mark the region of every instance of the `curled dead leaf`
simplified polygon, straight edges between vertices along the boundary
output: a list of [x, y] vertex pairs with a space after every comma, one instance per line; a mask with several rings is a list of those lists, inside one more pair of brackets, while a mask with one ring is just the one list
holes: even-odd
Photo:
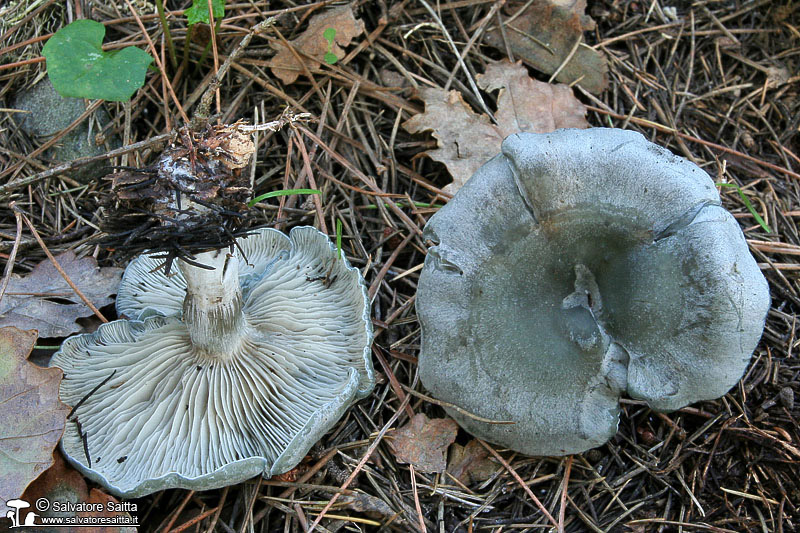
[[425, 112], [414, 116], [402, 125], [410, 133], [429, 131], [436, 140], [438, 148], [427, 152], [429, 157], [446, 165], [454, 181], [443, 189], [452, 195], [484, 163], [497, 154], [503, 135], [499, 128], [491, 122], [487, 115], [475, 113], [464, 100], [460, 92], [453, 90], [448, 92], [437, 88], [425, 88], [420, 91], [419, 95], [425, 102]]
[[[364, 24], [360, 19], [356, 19], [350, 4], [325, 11], [311, 18], [305, 31], [290, 43], [295, 50], [291, 50], [281, 43], [276, 46], [278, 52], [269, 62], [272, 73], [287, 85], [294, 83], [305, 68], [316, 68], [323, 63], [326, 54], [331, 53], [339, 60], [345, 56], [344, 47], [348, 46], [353, 39], [364, 32]], [[326, 39], [324, 33], [329, 28], [335, 29], [335, 35], [330, 42]]]
[[[33, 517], [34, 524], [42, 524], [42, 517], [65, 517], [87, 519], [91, 517], [120, 517], [120, 523], [131, 523], [131, 517], [118, 500], [100, 490], [92, 488], [90, 492], [82, 475], [65, 461], [59, 450], [53, 454], [54, 464], [33, 482], [28, 487], [21, 499], [32, 503], [43, 498], [49, 502], [49, 508], [36, 507], [37, 516]], [[65, 533], [136, 533], [136, 528], [131, 526], [99, 526], [67, 526], [59, 527], [58, 531]], [[75, 511], [81, 504], [88, 504], [97, 509], [97, 504], [102, 505], [102, 510], [87, 510]], [[57, 511], [54, 502], [59, 504]], [[71, 504], [72, 510], [66, 509]]]
[[461, 446], [455, 443], [451, 446], [447, 468], [447, 472], [461, 482], [468, 485], [486, 480], [490, 477], [500, 468], [498, 464], [491, 460], [489, 456], [489, 452], [476, 439], [472, 439], [466, 446]]
[[405, 527], [412, 525], [399, 513], [392, 508], [388, 503], [381, 499], [362, 492], [353, 492], [349, 494], [344, 494], [338, 499], [338, 504], [344, 508], [357, 512], [366, 514], [368, 516], [379, 519], [392, 519], [396, 526]]
[[[53, 455], [53, 465], [28, 486], [21, 499], [30, 502], [34, 502], [41, 498], [45, 498], [51, 502], [56, 501], [63, 503], [76, 504], [80, 502], [85, 502], [88, 498], [88, 487], [82, 475], [65, 461], [60, 451], [56, 450]], [[73, 516], [69, 513], [50, 510], [44, 512], [40, 510], [41, 516]]]
[[507, 42], [513, 53], [541, 72], [552, 74], [558, 71], [556, 81], [569, 84], [576, 82], [591, 93], [598, 94], [608, 86], [608, 68], [606, 58], [601, 52], [582, 45], [583, 32], [593, 30], [595, 22], [585, 14], [586, 0], [510, 0], [503, 9], [504, 33], [497, 26], [486, 33], [485, 41], [492, 46], [504, 51]]
[[478, 86], [487, 91], [494, 91], [499, 89], [496, 119], [504, 137], [513, 133], [522, 132], [545, 133], [561, 128], [586, 128], [590, 126], [584, 118], [586, 107], [576, 99], [568, 86], [561, 84], [548, 84], [532, 79], [522, 65], [502, 61], [489, 64], [485, 73], [477, 77]]
[[456, 437], [458, 426], [454, 420], [448, 418], [430, 419], [420, 412], [405, 426], [396, 430], [392, 444], [396, 459], [401, 463], [411, 463], [419, 472], [443, 472], [446, 467], [445, 455], [448, 447], [453, 443]]
[[510, 134], [521, 132], [544, 133], [561, 128], [585, 128], [589, 126], [584, 117], [587, 108], [574, 97], [570, 88], [561, 84], [548, 84], [530, 78], [525, 67], [520, 64], [503, 61], [489, 64], [484, 74], [477, 77], [477, 82], [482, 89], [489, 91], [500, 90], [497, 100], [498, 106], [495, 116], [498, 124], [493, 124], [487, 115], [475, 113], [465, 101], [459, 92], [428, 88], [420, 91], [420, 96], [425, 102], [425, 112], [414, 116], [402, 125], [410, 134], [429, 130], [437, 141], [438, 148], [427, 153], [431, 158], [446, 165], [454, 181], [443, 189], [449, 193], [454, 194], [478, 168], [499, 153], [502, 140]]

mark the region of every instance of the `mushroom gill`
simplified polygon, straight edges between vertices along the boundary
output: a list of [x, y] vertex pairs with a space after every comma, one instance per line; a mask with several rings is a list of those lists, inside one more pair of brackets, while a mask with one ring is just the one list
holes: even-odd
[[[171, 276], [151, 268], [159, 262], [152, 255], [139, 257], [126, 269], [117, 309], [134, 320], [118, 320], [102, 326], [95, 333], [68, 338], [50, 363], [65, 370], [61, 391], [63, 401], [77, 407], [61, 443], [66, 456], [84, 474], [122, 497], [138, 497], [160, 489], [176, 487], [204, 490], [236, 483], [258, 474], [273, 475], [292, 469], [353, 402], [370, 393], [374, 381], [370, 355], [372, 333], [366, 288], [358, 270], [349, 266], [327, 237], [312, 227], [293, 228], [289, 238], [277, 230], [263, 229], [237, 241], [246, 257], [221, 251], [198, 254], [198, 260], [218, 261], [215, 270], [191, 271], [180, 258], [178, 271]], [[231, 301], [205, 315], [186, 303], [199, 299], [211, 289], [233, 289]], [[195, 288], [191, 276], [199, 276], [200, 284]]]

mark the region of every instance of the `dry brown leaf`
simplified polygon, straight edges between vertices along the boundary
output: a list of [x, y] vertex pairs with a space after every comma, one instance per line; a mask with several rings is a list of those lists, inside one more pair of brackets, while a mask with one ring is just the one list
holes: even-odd
[[402, 125], [410, 134], [431, 130], [433, 137], [437, 139], [438, 148], [427, 153], [430, 157], [446, 165], [454, 181], [443, 189], [450, 194], [455, 193], [478, 168], [499, 153], [502, 140], [508, 135], [520, 132], [545, 133], [561, 128], [587, 128], [588, 124], [584, 117], [586, 109], [574, 96], [570, 88], [561, 84], [551, 85], [530, 78], [524, 66], [503, 61], [489, 64], [485, 73], [476, 77], [480, 87], [488, 91], [500, 89], [497, 101], [498, 107], [495, 117], [499, 123], [493, 125], [487, 115], [475, 113], [464, 100], [460, 92], [429, 88], [421, 90], [420, 95], [425, 102], [425, 112], [414, 116]]
[[342, 506], [350, 510], [363, 513], [367, 513], [373, 516], [380, 517], [391, 517], [397, 514], [388, 503], [381, 499], [362, 492], [352, 492], [354, 493], [341, 495], [337, 502]]
[[395, 529], [406, 531], [411, 531], [415, 530], [414, 522], [408, 521], [416, 519], [416, 512], [402, 501], [393, 501], [393, 504], [401, 510], [399, 511], [395, 510], [390, 504], [379, 498], [360, 491], [348, 491], [345, 493], [341, 493], [337, 501], [337, 507], [357, 512], [362, 513], [371, 518], [381, 520], [387, 520], [396, 527]]
[[[356, 19], [350, 4], [325, 11], [311, 18], [308, 24], [308, 28], [298, 37], [290, 42], [296, 54], [282, 43], [275, 45], [278, 52], [269, 62], [272, 73], [287, 85], [295, 82], [305, 69], [317, 68], [321, 64], [326, 53], [330, 51], [339, 59], [344, 57], [344, 47], [348, 46], [353, 39], [364, 32], [364, 24], [360, 19]], [[331, 49], [328, 41], [324, 38], [323, 34], [327, 28], [333, 28], [336, 32]], [[298, 61], [298, 56], [302, 62]]]
[[522, 132], [545, 133], [561, 128], [586, 128], [590, 125], [584, 118], [586, 107], [576, 99], [568, 86], [561, 84], [548, 84], [532, 79], [521, 64], [512, 64], [506, 61], [488, 64], [485, 74], [477, 76], [478, 85], [487, 92], [500, 89], [495, 117], [504, 137], [513, 133]]
[[[552, 75], [565, 61], [585, 31], [594, 30], [595, 22], [585, 14], [586, 0], [512, 0], [505, 5], [503, 10], [505, 25], [505, 41], [499, 28], [488, 31], [484, 41], [505, 52], [506, 42], [516, 56], [523, 59], [536, 69]], [[585, 46], [579, 45], [569, 62], [562, 67], [555, 81], [571, 84], [577, 80], [580, 85], [591, 93], [598, 94], [608, 86], [608, 68], [605, 56], [600, 52]]]
[[467, 445], [463, 447], [457, 444], [453, 444], [450, 449], [450, 455], [447, 468], [447, 472], [463, 483], [468, 485], [486, 480], [494, 474], [498, 469], [498, 465], [489, 458], [489, 452], [476, 439], [472, 439]]
[[790, 72], [787, 68], [783, 67], [770, 66], [766, 70], [767, 79], [766, 80], [768, 88], [774, 88], [786, 84], [791, 78]]
[[[40, 337], [64, 337], [80, 331], [83, 327], [75, 321], [79, 318], [90, 316], [92, 312], [70, 287], [55, 267], [48, 259], [37, 265], [29, 274], [23, 277], [13, 275], [0, 304], [0, 327], [12, 326], [24, 329], [37, 329]], [[96, 307], [100, 308], [113, 302], [112, 295], [116, 293], [121, 280], [123, 269], [111, 267], [99, 268], [95, 259], [90, 256], [78, 259], [71, 250], [58, 255], [55, 259], [75, 284]]]
[[[21, 511], [21, 519], [26, 512], [35, 512], [36, 516], [32, 518], [34, 524], [42, 524], [42, 517], [78, 517], [84, 519], [88, 517], [110, 517], [121, 516], [130, 521], [130, 514], [124, 511], [124, 507], [119, 505], [119, 501], [98, 489], [89, 490], [83, 476], [65, 461], [59, 450], [53, 454], [54, 464], [43, 474], [30, 484], [21, 498], [35, 506]], [[65, 533], [136, 533], [136, 528], [125, 526], [60, 526], [57, 531]], [[80, 504], [102, 505], [102, 511], [79, 510]], [[69, 504], [73, 505], [72, 510], [62, 510]], [[46, 500], [47, 508], [41, 506], [42, 499]]]
[[419, 413], [405, 426], [396, 430], [392, 444], [396, 458], [401, 463], [411, 463], [419, 472], [443, 472], [446, 467], [445, 455], [448, 447], [454, 442], [459, 427], [453, 419], [429, 419], [426, 415]]
[[[131, 517], [129, 513], [124, 511], [124, 506], [121, 506], [119, 500], [98, 489], [92, 488], [86, 501], [88, 504], [102, 504], [104, 511], [94, 512], [85, 511], [76, 513], [78, 517], [85, 519], [89, 517], [118, 517], [130, 524]], [[79, 528], [80, 533], [137, 533], [138, 529], [132, 526], [98, 526], [96, 527], [83, 527]]]
[[498, 127], [492, 123], [486, 114], [477, 115], [464, 100], [460, 92], [453, 90], [448, 92], [437, 88], [425, 88], [420, 91], [420, 96], [425, 102], [425, 112], [414, 116], [402, 125], [410, 133], [432, 131], [432, 135], [437, 141], [438, 148], [427, 152], [428, 156], [446, 165], [454, 181], [443, 189], [452, 195], [482, 165], [498, 153], [504, 135]]
[[[60, 451], [56, 450], [53, 455], [54, 464], [28, 486], [21, 498], [28, 502], [33, 503], [42, 498], [46, 498], [50, 503], [54, 502], [75, 504], [87, 501], [88, 497], [88, 487], [82, 475], [65, 461]], [[37, 507], [36, 512], [41, 516], [74, 516], [74, 513], [58, 512], [49, 509], [44, 511]]]
[[0, 329], [0, 404], [2, 408], [2, 422], [0, 426], [0, 503], [20, 497], [27, 486], [53, 463], [53, 452], [63, 432], [69, 408], [59, 400], [58, 392], [63, 373], [59, 368], [40, 368], [27, 360], [38, 336], [35, 331], [24, 331], [11, 327]]

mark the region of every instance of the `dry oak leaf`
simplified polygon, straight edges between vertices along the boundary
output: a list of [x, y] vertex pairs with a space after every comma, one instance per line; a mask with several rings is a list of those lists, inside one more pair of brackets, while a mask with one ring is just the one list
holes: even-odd
[[[21, 498], [28, 502], [33, 503], [42, 497], [52, 502], [57, 501], [61, 503], [75, 504], [87, 501], [88, 497], [88, 488], [85, 480], [81, 474], [67, 463], [58, 449], [53, 454], [53, 465], [28, 486]], [[27, 511], [35, 511], [41, 516], [47, 517], [56, 516], [74, 516], [76, 513], [58, 512], [51, 509], [44, 511], [38, 509], [27, 509]]]
[[[35, 511], [39, 517], [34, 518], [34, 523], [38, 524], [42, 522], [41, 517], [79, 517], [83, 518], [100, 516], [107, 517], [122, 516], [126, 522], [131, 519], [129, 514], [120, 510], [119, 501], [97, 489], [92, 489], [90, 493], [85, 480], [82, 475], [65, 461], [60, 451], [56, 450], [53, 455], [54, 463], [48, 470], [29, 485], [21, 499], [33, 503], [43, 497], [51, 503], [50, 509], [44, 510], [38, 507], [24, 510], [30, 512]], [[63, 526], [58, 529], [58, 533], [136, 533], [136, 528], [125, 526]], [[52, 503], [79, 505], [80, 504], [103, 505], [103, 511], [96, 511], [54, 510]]]
[[444, 188], [445, 192], [454, 194], [478, 168], [499, 153], [502, 140], [509, 135], [520, 132], [545, 133], [561, 128], [585, 128], [589, 126], [584, 117], [586, 110], [585, 106], [576, 99], [568, 86], [561, 84], [548, 84], [530, 78], [525, 67], [520, 64], [503, 61], [488, 64], [485, 74], [477, 76], [477, 82], [482, 89], [489, 91], [500, 89], [495, 116], [498, 124], [493, 124], [487, 115], [474, 113], [458, 91], [446, 91], [436, 88], [423, 89], [419, 93], [425, 103], [425, 111], [414, 116], [402, 125], [410, 134], [431, 130], [433, 137], [437, 139], [438, 148], [426, 154], [445, 165], [455, 181]]
[[[40, 337], [65, 337], [82, 330], [82, 326], [75, 321], [79, 318], [90, 316], [92, 312], [70, 287], [49, 259], [39, 263], [26, 277], [13, 276], [0, 303], [0, 327], [11, 326], [27, 329], [37, 329]], [[123, 269], [110, 267], [99, 268], [95, 259], [89, 256], [78, 259], [71, 250], [58, 255], [55, 259], [73, 282], [94, 305], [99, 308], [112, 303], [120, 283]]]
[[450, 455], [447, 468], [447, 472], [463, 483], [468, 485], [486, 480], [494, 474], [500, 466], [489, 458], [489, 452], [476, 439], [472, 439], [465, 447], [454, 443], [450, 449]]
[[411, 463], [418, 471], [428, 473], [445, 471], [446, 466], [445, 455], [448, 447], [453, 443], [456, 437], [458, 426], [454, 420], [448, 418], [430, 419], [424, 414], [420, 413], [415, 415], [407, 425], [396, 430], [392, 443], [397, 461], [401, 463]]
[[40, 368], [27, 360], [37, 338], [36, 331], [25, 331], [12, 327], [0, 328], [0, 417], [0, 503], [19, 498], [30, 483], [53, 464], [53, 452], [63, 433], [69, 408], [59, 400], [58, 391], [63, 374], [60, 368]]
[[[295, 50], [294, 52], [281, 43], [274, 45], [278, 52], [268, 63], [272, 73], [287, 85], [294, 83], [304, 70], [319, 67], [323, 62], [325, 54], [330, 51], [339, 59], [343, 58], [345, 54], [343, 48], [349, 45], [354, 38], [364, 32], [364, 24], [360, 19], [356, 19], [351, 6], [346, 5], [328, 10], [311, 18], [307, 28], [299, 37], [289, 42]], [[335, 36], [332, 43], [327, 42], [323, 34], [327, 28], [334, 28]]]
[[595, 29], [595, 22], [585, 14], [586, 0], [511, 0], [503, 8], [504, 33], [497, 26], [486, 33], [485, 40], [488, 44], [505, 52], [507, 43], [514, 54], [541, 72], [552, 74], [558, 70], [556, 81], [569, 84], [576, 82], [591, 93], [600, 94], [608, 85], [608, 68], [605, 54], [579, 43], [583, 38], [583, 32]]

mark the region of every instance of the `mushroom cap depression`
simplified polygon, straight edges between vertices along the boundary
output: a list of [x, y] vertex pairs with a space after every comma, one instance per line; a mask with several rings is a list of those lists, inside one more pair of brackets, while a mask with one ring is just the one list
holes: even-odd
[[157, 266], [163, 261], [147, 255], [138, 258], [127, 268], [119, 294], [117, 311], [133, 320], [118, 320], [101, 326], [95, 333], [68, 338], [50, 363], [65, 370], [60, 399], [75, 408], [78, 423], [69, 423], [61, 444], [67, 458], [85, 475], [123, 497], [137, 497], [166, 488], [212, 489], [242, 481], [259, 474], [275, 475], [292, 469], [354, 401], [370, 394], [374, 381], [370, 350], [372, 332], [367, 291], [359, 271], [341, 258], [328, 238], [312, 227], [293, 228], [289, 237], [276, 230], [263, 229], [237, 240], [246, 258], [237, 253], [245, 321], [243, 337], [226, 362], [193, 348], [181, 316], [186, 283], [179, 271], [168, 277]]
[[424, 385], [437, 397], [487, 419], [515, 421], [507, 425], [483, 423], [449, 408], [448, 413], [472, 434], [530, 455], [564, 455], [599, 446], [616, 433], [620, 397], [624, 392], [662, 412], [724, 395], [741, 377], [760, 338], [770, 303], [768, 287], [733, 216], [721, 207], [715, 184], [702, 169], [630, 131], [597, 128], [585, 130], [560, 130], [547, 134], [515, 134], [503, 141], [502, 153], [485, 164], [425, 226], [425, 236], [432, 241], [419, 282], [416, 306], [422, 328], [420, 375]]

